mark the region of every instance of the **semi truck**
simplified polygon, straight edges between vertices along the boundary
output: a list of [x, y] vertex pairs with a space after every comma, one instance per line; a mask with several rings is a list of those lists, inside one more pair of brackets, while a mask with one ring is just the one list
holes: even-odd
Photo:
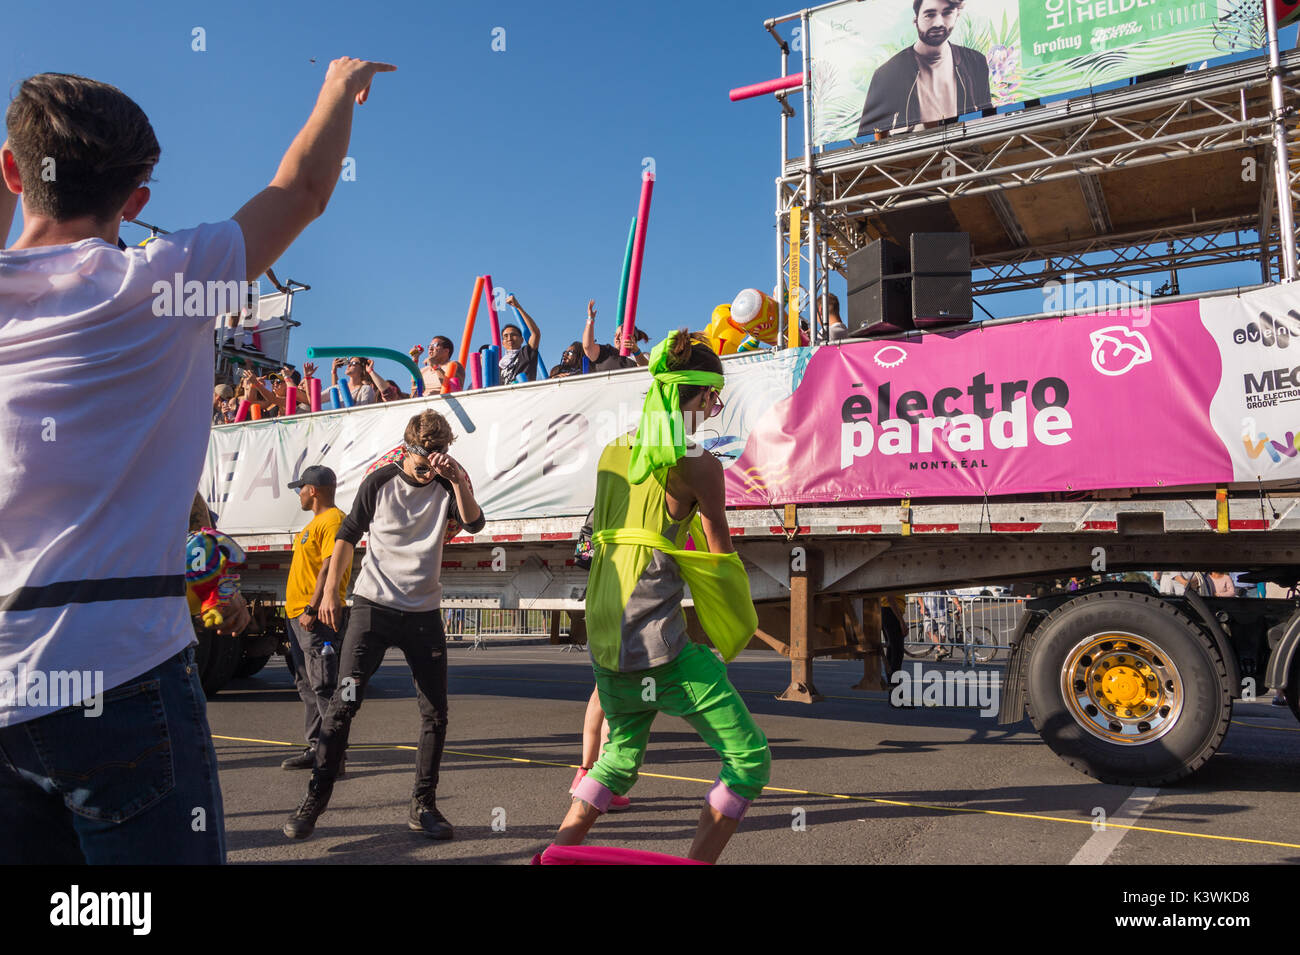
[[[1300, 51], [1278, 52], [1276, 20], [1267, 22], [1268, 55], [1166, 71], [1051, 102], [1037, 99], [913, 130], [830, 145], [814, 142], [808, 45], [809, 9], [763, 23], [780, 50], [780, 80], [763, 86], [779, 106], [781, 165], [775, 184], [776, 285], [783, 343], [803, 312], [812, 344], [726, 356], [725, 411], [695, 434], [700, 449], [723, 462], [732, 539], [748, 570], [759, 623], [750, 647], [780, 653], [791, 666], [780, 700], [815, 705], [817, 658], [861, 658], [863, 691], [887, 688], [883, 649], [899, 618], [884, 606], [902, 594], [1152, 570], [1236, 572], [1271, 585], [1269, 599], [1160, 594], [1143, 582], [1112, 582], [1028, 599], [1010, 638], [997, 720], [1008, 726], [1028, 719], [1047, 745], [1077, 770], [1113, 784], [1162, 785], [1198, 770], [1224, 742], [1234, 703], [1279, 690], [1300, 717], [1300, 423], [1290, 418], [1300, 387], [1292, 345], [1300, 334], [1300, 273], [1293, 213]], [[636, 426], [648, 381], [645, 369], [630, 369], [214, 428], [201, 493], [248, 555], [244, 587], [269, 607], [281, 600], [300, 514], [285, 486], [311, 464], [327, 464], [340, 476], [339, 505], [347, 508], [367, 466], [398, 445], [407, 419], [427, 407], [445, 414], [458, 438], [450, 451], [469, 471], [488, 522], [479, 534], [454, 536], [443, 552], [444, 606], [548, 609], [556, 642], [564, 611], [580, 620], [587, 577], [572, 552], [594, 496], [595, 460], [605, 443]], [[903, 248], [920, 233], [966, 233], [971, 268], [882, 277], [864, 294], [852, 280], [854, 256], [882, 240]], [[1179, 294], [1179, 269], [1236, 263], [1258, 268], [1260, 284], [1199, 295]], [[959, 321], [947, 309], [1001, 293], [1040, 291], [1045, 310], [1030, 316]], [[892, 332], [869, 308], [921, 277], [951, 280], [924, 304], [912, 294], [910, 327]], [[831, 274], [850, 277], [845, 319], [850, 337], [832, 343], [826, 323]], [[1123, 279], [1156, 272], [1169, 281], [1121, 304], [1105, 298]], [[802, 112], [804, 151], [792, 156], [790, 125]], [[791, 51], [802, 54], [802, 73], [790, 73]], [[686, 601], [693, 637], [706, 640]]]
[[[1280, 689], [1295, 711], [1300, 670], [1300, 501], [1292, 455], [1248, 457], [1250, 434], [1223, 436], [1224, 448], [1240, 437], [1240, 458], [1263, 472], [1251, 481], [1230, 469], [1218, 483], [1170, 483], [1169, 474], [1201, 472], [1199, 453], [1179, 462], [1117, 458], [1101, 470], [1136, 479], [1122, 487], [1087, 487], [1089, 463], [1076, 457], [1073, 472], [1052, 462], [1067, 448], [1113, 434], [1116, 445], [1148, 429], [1118, 420], [1084, 421], [1092, 401], [1124, 407], [1132, 396], [1104, 374], [1082, 379], [1056, 361], [1048, 336], [1066, 353], [1116, 316], [1102, 313], [923, 333], [726, 358], [728, 408], [713, 431], [696, 433], [702, 448], [724, 460], [733, 543], [748, 568], [760, 624], [750, 647], [778, 652], [790, 661], [789, 685], [772, 689], [785, 701], [816, 703], [815, 661], [827, 657], [863, 659], [862, 689], [886, 689], [882, 608], [895, 595], [1157, 569], [1244, 572], [1293, 596], [1256, 599], [1161, 595], [1144, 583], [1110, 583], [1029, 599], [1011, 638], [997, 720], [1006, 725], [1029, 719], [1048, 746], [1078, 770], [1108, 782], [1154, 786], [1187, 776], [1212, 756], [1227, 734], [1234, 702]], [[247, 552], [242, 586], [263, 614], [256, 645], [223, 670], [250, 672], [268, 652], [267, 634], [282, 633], [271, 609], [283, 599], [294, 536], [303, 518], [287, 485], [308, 465], [326, 463], [340, 476], [339, 504], [346, 509], [366, 467], [397, 445], [409, 417], [429, 407], [444, 413], [458, 436], [450, 451], [469, 471], [488, 522], [479, 533], [455, 535], [443, 551], [444, 606], [551, 610], [557, 643], [561, 612], [581, 619], [586, 580], [573, 551], [594, 492], [594, 459], [602, 444], [634, 423], [649, 376], [640, 368], [215, 427], [202, 491], [223, 527]], [[866, 421], [879, 445], [909, 422], [886, 416], [881, 428], [820, 393], [838, 388], [837, 369], [863, 378], [887, 347], [908, 353], [912, 376], [888, 368], [855, 390], [878, 403], [891, 383], [890, 416], [934, 384], [922, 355], [947, 374], [958, 354], [987, 365], [989, 353], [1025, 337], [1035, 345], [1020, 360], [1055, 373], [1062, 384], [1037, 413], [1059, 412], [1042, 434], [1054, 441], [1071, 428], [1066, 444], [970, 448], [975, 427], [1014, 436], [1033, 395], [1007, 396], [1018, 411], [956, 415], [911, 462], [858, 454]], [[1264, 310], [1300, 327], [1300, 295], [1282, 286], [1155, 306], [1140, 329], [1156, 364], [1193, 349], [1194, 334], [1231, 341], [1237, 316]], [[794, 419], [809, 408], [832, 420], [830, 445]], [[980, 375], [944, 412], [974, 408]], [[1243, 386], [1231, 368], [1220, 368], [1214, 394]], [[1163, 412], [1148, 423], [1181, 435], [1179, 414]], [[1151, 368], [1151, 381], [1179, 393], [1178, 374]], [[1010, 494], [990, 485], [973, 497], [971, 480], [1005, 484]], [[693, 635], [706, 640], [687, 602]], [[953, 467], [911, 468], [922, 460]]]

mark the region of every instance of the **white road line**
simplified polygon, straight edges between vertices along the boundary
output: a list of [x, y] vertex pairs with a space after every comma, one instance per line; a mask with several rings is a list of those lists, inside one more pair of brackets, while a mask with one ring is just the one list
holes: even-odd
[[[1102, 865], [1112, 853], [1129, 830], [1108, 826], [1094, 833], [1070, 861], [1069, 865]], [[1159, 793], [1158, 788], [1135, 788], [1128, 798], [1106, 822], [1122, 825], [1133, 825], [1149, 807]]]

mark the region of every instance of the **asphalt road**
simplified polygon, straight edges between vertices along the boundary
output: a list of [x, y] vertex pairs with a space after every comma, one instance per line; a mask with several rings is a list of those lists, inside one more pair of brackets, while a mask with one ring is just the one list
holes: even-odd
[[[774, 759], [770, 791], [757, 800], [721, 860], [728, 863], [963, 863], [1248, 864], [1300, 862], [1300, 727], [1288, 709], [1259, 702], [1238, 704], [1223, 748], [1201, 771], [1181, 784], [1153, 791], [1106, 785], [1074, 771], [1041, 743], [1028, 722], [1003, 728], [974, 709], [892, 709], [883, 693], [852, 690], [862, 671], [857, 661], [817, 661], [814, 680], [826, 700], [810, 706], [774, 700], [789, 681], [788, 664], [774, 654], [747, 651], [729, 670], [769, 739]], [[399, 654], [389, 653], [353, 726], [347, 772], [311, 839], [294, 843], [280, 829], [306, 788], [308, 773], [282, 771], [279, 762], [302, 747], [302, 707], [279, 657], [253, 678], [237, 681], [208, 704], [219, 759], [230, 862], [393, 863], [433, 862], [526, 863], [549, 842], [569, 803], [567, 790], [579, 758], [582, 714], [593, 683], [588, 656], [548, 646], [495, 645], [479, 652], [452, 645], [450, 734], [442, 769], [438, 805], [457, 828], [456, 840], [437, 844], [405, 829], [419, 719], [410, 676]], [[605, 816], [592, 831], [591, 843], [683, 854], [688, 850], [705, 792], [717, 774], [718, 759], [679, 718], [659, 717], [630, 811]], [[1112, 826], [1096, 831], [1099, 810]]]

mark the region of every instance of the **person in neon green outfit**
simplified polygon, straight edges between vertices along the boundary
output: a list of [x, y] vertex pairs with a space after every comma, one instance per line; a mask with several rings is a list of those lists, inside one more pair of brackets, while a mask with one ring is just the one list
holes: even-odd
[[[609, 741], [598, 761], [576, 786], [572, 804], [554, 842], [559, 845], [578, 845], [615, 795], [624, 795], [636, 781], [655, 714], [660, 711], [683, 717], [724, 760], [719, 779], [709, 791], [689, 857], [715, 863], [750, 804], [770, 779], [770, 752], [765, 739], [713, 651], [688, 639], [681, 603], [688, 583], [701, 624], [725, 659], [732, 659], [754, 634], [757, 624], [746, 573], [732, 546], [724, 508], [724, 478], [720, 462], [686, 439], [702, 420], [721, 411], [722, 365], [714, 351], [682, 329], [654, 347], [648, 367], [654, 379], [636, 432], [612, 441], [600, 456], [593, 527], [593, 555], [586, 601], [588, 637], [599, 698], [610, 726]], [[685, 550], [688, 535], [709, 550]]]

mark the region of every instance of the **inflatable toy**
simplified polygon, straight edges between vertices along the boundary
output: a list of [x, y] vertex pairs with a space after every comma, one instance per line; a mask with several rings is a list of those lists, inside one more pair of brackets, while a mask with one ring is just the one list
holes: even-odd
[[[392, 349], [360, 346], [328, 346], [326, 347], [308, 347], [307, 352], [308, 359], [360, 356], [375, 359], [387, 359], [399, 363], [411, 374], [418, 396], [423, 394], [422, 374], [410, 356]], [[346, 406], [351, 407], [353, 403], [349, 399]], [[352, 398], [349, 392], [348, 399]]]
[[553, 844], [532, 860], [532, 865], [708, 865], [709, 863], [697, 860], [644, 850], [625, 849], [611, 846], [562, 846]]
[[219, 607], [230, 600], [238, 589], [239, 575], [234, 571], [244, 563], [246, 553], [234, 540], [214, 529], [205, 527], [188, 535], [186, 549], [186, 567], [187, 601], [191, 615], [201, 617], [205, 627], [218, 627], [225, 621]]

